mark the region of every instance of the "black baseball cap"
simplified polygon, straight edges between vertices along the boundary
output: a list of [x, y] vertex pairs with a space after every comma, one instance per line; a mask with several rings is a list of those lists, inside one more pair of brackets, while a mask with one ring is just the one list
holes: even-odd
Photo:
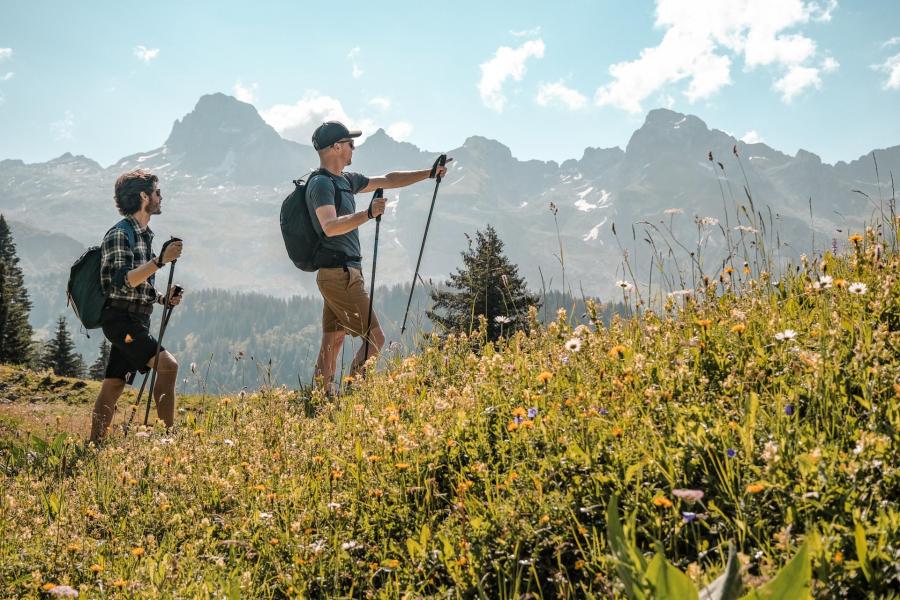
[[343, 123], [336, 121], [329, 121], [321, 124], [314, 132], [312, 136], [312, 142], [315, 149], [320, 150], [325, 148], [343, 139], [350, 138], [355, 138], [361, 136], [362, 132], [358, 130], [350, 131]]

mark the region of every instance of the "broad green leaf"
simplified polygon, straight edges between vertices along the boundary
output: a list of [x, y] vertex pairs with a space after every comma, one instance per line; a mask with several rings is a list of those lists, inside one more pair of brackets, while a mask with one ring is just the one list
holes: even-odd
[[745, 600], [806, 600], [810, 598], [811, 565], [809, 560], [807, 544], [805, 542], [800, 548], [797, 553], [774, 578], [765, 585], [745, 596]]
[[698, 600], [698, 595], [696, 589], [690, 578], [666, 560], [662, 552], [657, 552], [647, 568], [646, 577], [653, 587], [653, 599], [658, 600]]
[[740, 573], [740, 565], [735, 551], [733, 541], [729, 545], [729, 556], [725, 571], [722, 575], [712, 582], [706, 587], [700, 591], [699, 596], [700, 600], [737, 600], [740, 596], [743, 586], [742, 579]]
[[632, 600], [638, 600], [646, 597], [640, 586], [638, 566], [635, 561], [629, 544], [626, 538], [618, 513], [618, 497], [614, 494], [610, 499], [607, 509], [607, 537], [610, 548], [616, 561], [617, 572], [624, 586], [626, 595]]

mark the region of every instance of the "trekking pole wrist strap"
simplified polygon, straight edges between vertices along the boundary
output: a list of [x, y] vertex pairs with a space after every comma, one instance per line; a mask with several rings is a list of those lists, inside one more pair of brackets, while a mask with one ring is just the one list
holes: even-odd
[[370, 221], [374, 216], [372, 212], [372, 205], [370, 204], [367, 209], [367, 216]]
[[438, 166], [444, 166], [448, 157], [444, 154], [441, 154], [435, 161], [431, 169], [429, 176], [430, 179], [434, 179], [436, 177]]

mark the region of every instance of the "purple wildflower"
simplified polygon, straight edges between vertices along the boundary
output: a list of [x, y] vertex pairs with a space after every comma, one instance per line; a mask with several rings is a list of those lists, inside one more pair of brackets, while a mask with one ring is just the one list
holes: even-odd
[[785, 414], [788, 416], [792, 416], [794, 413], [794, 405], [792, 404], [787, 404], [784, 409]]
[[729, 448], [726, 453], [728, 458], [733, 458], [735, 457], [737, 453], [735, 449], [731, 448]]
[[698, 515], [694, 512], [682, 512], [682, 515], [685, 522], [690, 523], [696, 520]]
[[604, 416], [608, 415], [608, 410], [605, 408], [600, 408], [599, 412], [600, 414], [600, 415]]
[[527, 414], [528, 418], [533, 420], [537, 415], [538, 413], [538, 408], [536, 407], [532, 407], [528, 409]]
[[519, 416], [515, 416], [512, 421], [518, 425], [521, 424], [524, 420], [523, 418]]

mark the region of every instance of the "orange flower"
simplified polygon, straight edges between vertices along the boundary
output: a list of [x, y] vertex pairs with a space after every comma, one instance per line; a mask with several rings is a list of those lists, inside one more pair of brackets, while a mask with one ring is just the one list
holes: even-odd
[[280, 544], [280, 540], [277, 538], [271, 538], [270, 540], [270, 544], [274, 546], [276, 546]]
[[515, 408], [512, 412], [513, 417], [519, 417], [523, 418], [527, 416], [527, 412], [526, 409], [520, 406], [520, 407]]
[[761, 482], [750, 484], [745, 488], [748, 493], [754, 494], [762, 492], [767, 487], [765, 483]]
[[703, 328], [705, 328], [709, 327], [712, 323], [713, 322], [709, 319], [699, 319], [694, 323], [699, 326]]
[[611, 432], [614, 437], [621, 437], [624, 433], [623, 429], [619, 427], [615, 427]]
[[382, 565], [387, 568], [391, 569], [395, 569], [399, 566], [400, 562], [399, 560], [395, 559], [388, 559], [384, 561], [383, 561]]
[[575, 570], [579, 570], [583, 568], [585, 564], [585, 560], [577, 560], [574, 565]]
[[540, 383], [545, 384], [553, 377], [552, 373], [548, 371], [544, 371], [538, 374], [537, 379]]
[[122, 588], [128, 585], [128, 581], [124, 579], [120, 578], [115, 580], [110, 584], [114, 587]]
[[856, 244], [860, 243], [863, 239], [863, 237], [859, 234], [854, 234], [850, 236], [849, 235], [848, 241], [854, 244]]
[[734, 271], [734, 269], [730, 266], [729, 266], [724, 269], [724, 273], [727, 275], [731, 275]]
[[507, 426], [508, 431], [510, 431], [510, 432], [514, 431], [518, 428], [518, 424], [514, 421], [510, 421]]
[[56, 587], [57, 587], [56, 584], [48, 582], [48, 583], [43, 584], [42, 589], [42, 590], [47, 591], [48, 591]]
[[732, 332], [740, 335], [741, 334], [746, 331], [746, 325], [743, 323], [738, 323], [734, 325], [733, 325], [731, 329]]
[[408, 469], [410, 465], [408, 463], [398, 462], [400, 463], [395, 463], [395, 468], [400, 471], [403, 471]]
[[549, 515], [542, 515], [539, 521], [540, 524], [547, 524], [550, 520], [550, 519]]
[[133, 556], [138, 557], [142, 556], [145, 552], [143, 548], [141, 547], [136, 547], [132, 548], [131, 553]]
[[623, 345], [619, 344], [611, 348], [608, 352], [609, 357], [618, 358], [624, 356], [625, 352], [627, 348]]
[[844, 559], [842, 552], [838, 551], [834, 554], [833, 558], [833, 562], [837, 565], [839, 565], [843, 563], [843, 559]]
[[652, 501], [655, 506], [659, 507], [668, 508], [672, 508], [673, 504], [670, 500], [662, 496], [657, 496]]
[[100, 565], [95, 563], [90, 566], [89, 569], [92, 573], [98, 573], [103, 571], [105, 569]]

